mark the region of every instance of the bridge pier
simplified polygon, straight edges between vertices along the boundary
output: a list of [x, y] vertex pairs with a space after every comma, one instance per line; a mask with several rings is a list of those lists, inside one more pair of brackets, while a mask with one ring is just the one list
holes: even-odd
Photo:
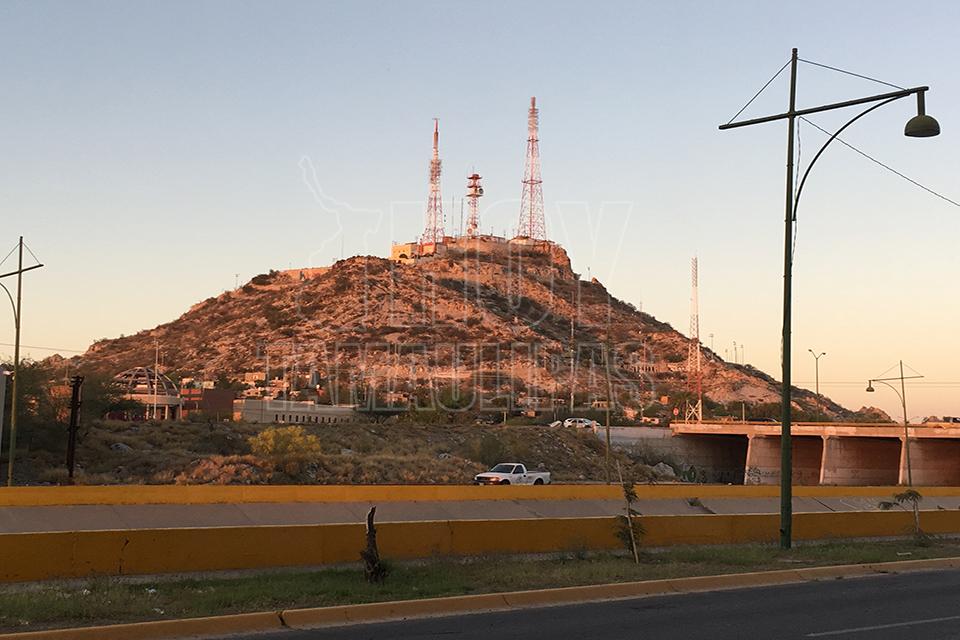
[[[757, 436], [748, 437], [746, 467], [744, 484], [755, 484], [774, 485], [780, 483], [780, 436]], [[823, 447], [822, 437], [794, 436], [791, 438], [793, 459], [793, 483], [797, 485], [815, 485], [820, 482]]]
[[[909, 443], [913, 482], [914, 486], [960, 486], [960, 441], [951, 439], [942, 439], [936, 438], [921, 439], [911, 438]], [[899, 485], [908, 485], [905, 447], [901, 456]]]
[[905, 464], [903, 459], [900, 439], [876, 437], [825, 436], [823, 446], [823, 460], [819, 484], [833, 485], [864, 486], [874, 485], [887, 486], [896, 484], [900, 481], [901, 471]]

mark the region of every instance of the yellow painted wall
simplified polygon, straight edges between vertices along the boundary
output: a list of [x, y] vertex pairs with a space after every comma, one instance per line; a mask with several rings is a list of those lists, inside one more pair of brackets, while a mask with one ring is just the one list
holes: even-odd
[[[0, 582], [9, 582], [102, 575], [107, 576], [295, 566], [310, 566], [357, 561], [365, 541], [363, 524], [337, 524], [331, 525], [230, 527], [212, 528], [0, 534]], [[378, 525], [380, 549], [385, 558], [403, 559], [507, 553], [533, 553], [580, 550], [620, 549], [616, 518], [561, 518], [487, 521], [452, 521], [385, 523]], [[778, 533], [778, 516], [771, 514], [748, 515], [644, 516], [639, 519], [646, 530], [644, 545], [654, 547], [688, 544], [727, 544], [776, 541]], [[796, 513], [793, 525], [797, 540], [908, 535], [912, 529], [912, 514], [905, 512]], [[933, 534], [960, 533], [960, 511], [930, 511], [921, 513], [923, 530]]]
[[[378, 485], [285, 486], [149, 485], [0, 488], [0, 506], [87, 505], [261, 503], [340, 502], [457, 501], [490, 500], [622, 500], [619, 487], [607, 485], [558, 485], [543, 486], [404, 485], [400, 486]], [[689, 498], [746, 498], [775, 497], [779, 495], [777, 486], [738, 486], [675, 484], [640, 485], [636, 487], [638, 497], [644, 499]], [[793, 495], [800, 497], [888, 497], [903, 489], [895, 487], [844, 487], [796, 486]], [[920, 493], [928, 497], [960, 495], [960, 487], [920, 487]]]

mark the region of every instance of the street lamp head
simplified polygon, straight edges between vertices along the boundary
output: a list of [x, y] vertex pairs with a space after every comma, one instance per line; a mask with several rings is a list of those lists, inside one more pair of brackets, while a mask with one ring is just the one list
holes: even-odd
[[932, 137], [940, 134], [940, 126], [936, 119], [925, 114], [925, 108], [924, 91], [917, 92], [918, 104], [918, 114], [912, 118], [906, 123], [904, 131], [905, 136], [910, 137]]
[[910, 119], [905, 126], [904, 134], [908, 137], [932, 137], [940, 134], [940, 126], [936, 119], [923, 113]]
[[869, 384], [868, 385], [866, 389], [866, 392], [874, 392], [875, 390], [873, 386], [872, 385], [872, 381], [867, 383]]

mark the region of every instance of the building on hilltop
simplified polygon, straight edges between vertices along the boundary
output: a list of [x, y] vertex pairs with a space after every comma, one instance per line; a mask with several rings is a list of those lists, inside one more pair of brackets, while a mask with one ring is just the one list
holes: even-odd
[[166, 420], [179, 420], [182, 408], [182, 401], [176, 384], [166, 376], [159, 373], [152, 367], [136, 367], [120, 373], [114, 376], [114, 381], [118, 384], [126, 399], [134, 400], [143, 406], [142, 411], [126, 412], [122, 419], [133, 420], [143, 419]]

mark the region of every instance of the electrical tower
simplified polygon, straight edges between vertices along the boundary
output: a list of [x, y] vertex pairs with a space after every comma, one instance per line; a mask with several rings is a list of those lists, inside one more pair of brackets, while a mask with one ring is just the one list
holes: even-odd
[[443, 242], [444, 236], [444, 220], [440, 186], [441, 164], [438, 149], [438, 120], [434, 119], [435, 124], [433, 136], [433, 151], [429, 173], [429, 190], [424, 231], [420, 241], [420, 245], [430, 245]]
[[469, 205], [468, 219], [466, 233], [467, 237], [473, 238], [478, 236], [480, 232], [479, 227], [478, 200], [483, 194], [483, 188], [480, 183], [481, 176], [475, 172], [468, 177], [467, 194]]
[[702, 377], [701, 354], [699, 334], [698, 297], [698, 260], [695, 256], [691, 261], [691, 282], [692, 286], [690, 320], [690, 340], [687, 363], [687, 375], [690, 392], [696, 394], [696, 403], [688, 403], [685, 418], [687, 422], [693, 421], [702, 422]]
[[538, 131], [539, 111], [536, 106], [536, 97], [531, 97], [530, 107], [528, 117], [528, 141], [518, 230], [516, 235], [534, 240], [546, 240], [539, 147]]

